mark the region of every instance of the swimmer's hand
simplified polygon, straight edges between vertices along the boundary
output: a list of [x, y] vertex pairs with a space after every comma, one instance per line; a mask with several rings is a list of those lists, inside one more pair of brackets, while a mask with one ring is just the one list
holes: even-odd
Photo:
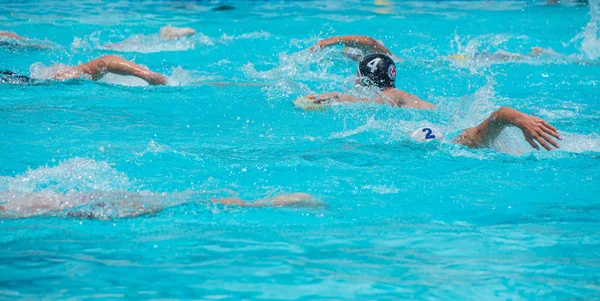
[[192, 28], [188, 27], [183, 28], [179, 28], [170, 26], [165, 26], [160, 29], [160, 37], [167, 40], [176, 40], [183, 37], [187, 37], [195, 34], [196, 32], [197, 31]]
[[551, 138], [553, 137], [560, 140], [563, 138], [559, 134], [557, 129], [545, 121], [538, 117], [528, 115], [514, 110], [511, 114], [515, 115], [510, 118], [512, 124], [518, 127], [522, 131], [526, 141], [534, 148], [538, 150], [540, 149], [538, 145], [539, 144], [549, 151], [553, 148], [549, 145], [559, 148], [558, 143]]
[[167, 80], [166, 77], [161, 74], [152, 72], [142, 78], [150, 85], [165, 85], [167, 84]]
[[336, 37], [334, 37], [325, 39], [319, 41], [308, 50], [311, 52], [316, 52], [316, 51], [324, 48], [329, 46], [336, 45], [337, 43]]

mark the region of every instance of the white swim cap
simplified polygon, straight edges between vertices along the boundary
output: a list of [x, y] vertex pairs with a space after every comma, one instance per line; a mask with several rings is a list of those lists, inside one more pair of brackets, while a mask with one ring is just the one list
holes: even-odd
[[411, 137], [418, 141], [423, 142], [429, 142], [433, 140], [441, 140], [442, 138], [442, 134], [437, 130], [433, 128], [429, 127], [424, 127], [416, 130], [411, 133], [410, 134]]

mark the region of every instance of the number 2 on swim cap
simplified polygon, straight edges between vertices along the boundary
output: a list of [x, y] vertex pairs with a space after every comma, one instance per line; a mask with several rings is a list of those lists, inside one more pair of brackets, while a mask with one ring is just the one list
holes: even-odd
[[381, 58], [376, 58], [372, 60], [366, 65], [366, 66], [370, 68], [371, 73], [374, 73], [377, 69], [377, 65], [381, 60]]
[[423, 127], [422, 132], [426, 132], [425, 139], [435, 139], [436, 137], [436, 136], [431, 134], [432, 132], [433, 131], [429, 128], [424, 128]]

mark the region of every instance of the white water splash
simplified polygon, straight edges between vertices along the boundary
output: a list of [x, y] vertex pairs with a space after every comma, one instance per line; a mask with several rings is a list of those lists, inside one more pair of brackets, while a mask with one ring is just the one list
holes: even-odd
[[0, 190], [6, 190], [23, 192], [27, 193], [36, 192], [43, 190], [51, 190], [56, 192], [102, 190], [108, 191], [116, 189], [126, 190], [131, 187], [130, 179], [124, 174], [112, 168], [108, 163], [95, 161], [90, 159], [80, 158], [73, 158], [62, 162], [59, 165], [51, 167], [41, 167], [34, 169], [30, 169], [23, 174], [13, 177], [0, 177]]
[[581, 40], [581, 49], [589, 59], [593, 59], [594, 60], [600, 58], [600, 30], [599, 32], [600, 24], [600, 0], [589, 0], [590, 16], [590, 20], [582, 32], [580, 33], [571, 40], [571, 42]]
[[201, 33], [197, 33], [192, 36], [181, 38], [177, 40], [166, 40], [161, 38], [159, 34], [152, 34], [148, 35], [138, 34], [132, 36], [120, 42], [101, 44], [99, 36], [101, 32], [97, 32], [87, 37], [83, 38], [75, 37], [72, 43], [72, 48], [85, 50], [98, 49], [122, 52], [150, 53], [176, 51], [181, 51], [214, 45], [212, 39], [206, 36]]

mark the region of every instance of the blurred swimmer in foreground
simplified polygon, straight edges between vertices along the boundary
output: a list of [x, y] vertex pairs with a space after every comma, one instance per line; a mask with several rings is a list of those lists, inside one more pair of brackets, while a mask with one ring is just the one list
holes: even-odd
[[[196, 34], [196, 30], [192, 28], [187, 27], [183, 28], [179, 28], [168, 25], [161, 28], [159, 32], [159, 38], [163, 40], [173, 41], [181, 39], [186, 38], [195, 34]], [[131, 39], [135, 39], [141, 37], [145, 37], [142, 35], [137, 35], [125, 40], [121, 42], [113, 43], [108, 44], [104, 45], [104, 48], [111, 49], [119, 49], [128, 43]]]
[[220, 204], [226, 206], [249, 207], [282, 207], [305, 208], [322, 208], [325, 204], [315, 199], [311, 195], [302, 193], [282, 194], [271, 198], [267, 198], [254, 201], [247, 201], [237, 198], [226, 198], [203, 201], [189, 193], [171, 194], [158, 194], [150, 192], [102, 191], [95, 191], [86, 193], [71, 191], [64, 193], [59, 193], [50, 191], [27, 193], [8, 191], [0, 192], [0, 218], [23, 218], [43, 215], [50, 216], [57, 216], [78, 217], [94, 219], [107, 219], [139, 216], [158, 212], [174, 206], [192, 203], [207, 203]]
[[[393, 60], [384, 54], [373, 54], [365, 57], [359, 65], [357, 84], [375, 90], [375, 94], [371, 98], [363, 97], [355, 97], [344, 93], [336, 92], [320, 94], [314, 94], [299, 98], [296, 102], [304, 101], [318, 105], [333, 101], [342, 102], [373, 102], [403, 108], [428, 109], [434, 109], [435, 106], [413, 95], [395, 88], [395, 82], [396, 72]], [[539, 150], [539, 145], [550, 151], [554, 147], [558, 149], [559, 145], [551, 138], [561, 139], [557, 129], [545, 121], [537, 117], [528, 115], [508, 107], [502, 107], [493, 113], [484, 121], [475, 127], [464, 130], [452, 141], [472, 148], [480, 148], [489, 147], [503, 129], [510, 125], [515, 126], [521, 130], [526, 141], [534, 148]], [[436, 130], [429, 128], [421, 128], [410, 135], [420, 141], [427, 141], [441, 138], [441, 134]]]
[[[154, 72], [144, 67], [114, 55], [107, 55], [80, 65], [74, 66], [67, 66], [63, 65], [59, 66], [52, 71], [48, 79], [63, 81], [71, 79], [81, 78], [95, 81], [99, 80], [108, 73], [127, 76], [133, 76], [142, 79], [151, 85], [165, 85], [167, 81], [165, 76]], [[36, 80], [23, 75], [16, 74], [10, 71], [0, 71], [0, 83], [19, 84], [35, 84]]]

